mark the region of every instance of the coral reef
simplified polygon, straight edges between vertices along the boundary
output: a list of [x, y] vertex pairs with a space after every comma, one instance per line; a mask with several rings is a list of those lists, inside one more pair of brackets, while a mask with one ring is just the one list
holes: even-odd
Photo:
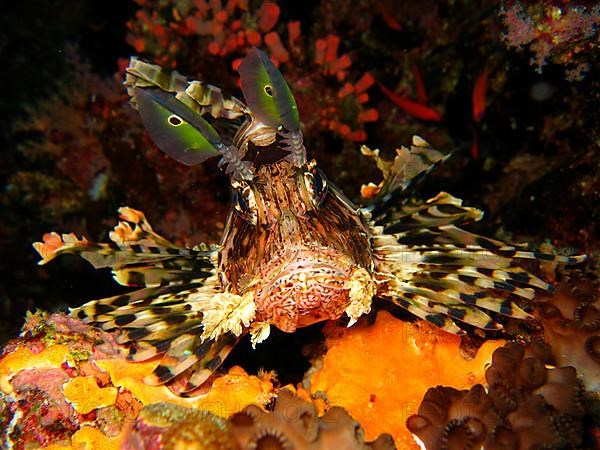
[[480, 383], [467, 390], [439, 386], [428, 390], [419, 408], [418, 414], [408, 418], [407, 427], [415, 434], [428, 450], [445, 449], [473, 449], [483, 447], [487, 449], [578, 448], [582, 445], [583, 389], [573, 367], [545, 367], [551, 356], [548, 347], [542, 344], [531, 344], [526, 346], [510, 343], [494, 352], [491, 365], [486, 372], [487, 392]]
[[[197, 395], [185, 398], [177, 395], [164, 386], [150, 386], [144, 380], [159, 362], [133, 363], [126, 360], [124, 351], [111, 334], [94, 328], [62, 314], [37, 313], [29, 316], [21, 336], [7, 345], [0, 360], [0, 422], [4, 427], [2, 447], [22, 449], [40, 446], [49, 448], [166, 449], [192, 448], [213, 449], [264, 448], [267, 444], [302, 449], [324, 449], [340, 444], [347, 448], [385, 450], [395, 448], [390, 435], [382, 435], [372, 442], [366, 442], [360, 425], [343, 408], [335, 407], [325, 411], [321, 401], [312, 401], [306, 391], [275, 390], [270, 375], [250, 376], [243, 369], [234, 366], [226, 373], [217, 377]], [[276, 394], [277, 399], [269, 412], [263, 409]]]
[[159, 402], [166, 402], [199, 411], [211, 411], [215, 416], [226, 417], [240, 410], [248, 404], [266, 405], [272, 397], [273, 385], [268, 375], [261, 378], [249, 375], [239, 367], [232, 367], [229, 372], [216, 378], [210, 388], [192, 397], [184, 398], [174, 393], [164, 386], [150, 386], [144, 380], [159, 362], [135, 363], [126, 361], [124, 349], [119, 346], [112, 335], [84, 324], [63, 314], [48, 315], [39, 313], [29, 317], [23, 329], [21, 338], [10, 342], [5, 348], [0, 363], [0, 388], [3, 398], [1, 416], [5, 425], [2, 446], [19, 449], [52, 444], [71, 443], [75, 449], [79, 442], [86, 442], [94, 448], [100, 448], [98, 442], [117, 447], [123, 438], [127, 423], [135, 419], [144, 406]]
[[396, 449], [390, 435], [382, 435], [372, 442], [365, 442], [364, 434], [360, 426], [343, 408], [333, 407], [320, 417], [314, 404], [301, 398], [288, 389], [280, 389], [273, 405], [268, 411], [257, 405], [249, 405], [225, 420], [205, 411], [199, 411], [164, 403], [153, 404], [142, 409], [135, 423], [127, 432], [123, 440], [122, 448], [127, 450], [148, 449], [220, 449], [224, 450], [247, 449], [276, 449], [291, 448], [301, 450], [308, 449], [328, 449], [334, 447], [362, 450], [389, 450]]
[[509, 3], [501, 12], [506, 31], [504, 35], [504, 40], [508, 46], [519, 49], [527, 48], [534, 54], [530, 62], [541, 72], [542, 68], [549, 60], [556, 64], [568, 65], [567, 78], [571, 80], [581, 80], [591, 68], [590, 64], [581, 55], [598, 47], [598, 28], [600, 24], [600, 9], [598, 5], [587, 7], [583, 5], [558, 2], [534, 2], [530, 4], [522, 3], [517, 0]]
[[491, 359], [492, 352], [502, 345], [503, 341], [488, 341], [480, 348], [475, 357], [469, 360], [463, 355], [466, 349], [461, 347], [460, 337], [446, 333], [424, 322], [410, 323], [400, 321], [385, 311], [380, 311], [373, 326], [360, 322], [349, 329], [333, 324], [326, 325], [325, 330], [327, 351], [322, 360], [317, 362], [308, 380], [313, 395], [323, 395], [329, 404], [342, 406], [364, 426], [367, 438], [373, 438], [383, 432], [391, 433], [400, 449], [418, 449], [405, 425], [406, 419], [416, 412], [418, 403], [429, 387], [441, 384], [450, 384], [459, 389], [467, 389], [484, 380], [484, 367]]
[[554, 295], [541, 298], [535, 305], [534, 312], [544, 328], [544, 337], [551, 347], [555, 362], [558, 366], [572, 366], [577, 368], [577, 372], [581, 376], [588, 391], [600, 392], [600, 282], [597, 275], [589, 269], [578, 269], [566, 272], [562, 274], [563, 279]]
[[[16, 334], [26, 310], [38, 307], [54, 310], [115, 292], [109, 275], [94, 275], [85, 265], [66, 258], [55, 268], [38, 268], [29, 244], [48, 229], [68, 229], [97, 240], [102, 231], [114, 224], [113, 211], [125, 203], [144, 210], [159, 232], [180, 243], [218, 242], [229, 198], [215, 162], [187, 169], [168, 159], [149, 142], [129, 105], [119, 77], [105, 76], [116, 69], [116, 60], [134, 54], [210, 82], [238, 96], [236, 64], [252, 45], [263, 48], [284, 73], [298, 99], [309, 154], [317, 157], [332, 180], [353, 198], [375, 172], [368, 159], [359, 157], [359, 141], [387, 153], [416, 133], [442, 148], [456, 152], [432, 179], [486, 212], [488, 220], [476, 230], [508, 240], [537, 242], [549, 238], [559, 253], [569, 246], [594, 258], [600, 248], [600, 161], [597, 105], [600, 100], [598, 45], [598, 6], [588, 1], [397, 2], [392, 0], [318, 1], [299, 7], [292, 2], [229, 0], [206, 1], [139, 0], [134, 3], [112, 2], [69, 5], [16, 3], [2, 16], [3, 59], [10, 88], [1, 99], [0, 136], [6, 150], [0, 176], [2, 181], [0, 235], [0, 270], [8, 280], [0, 284], [0, 338], [3, 343]], [[153, 402], [180, 398], [141, 381], [153, 365], [125, 363], [112, 337], [61, 316], [52, 316], [53, 332], [39, 316], [29, 317], [23, 339], [6, 347], [0, 366], [0, 428], [15, 445], [41, 446], [55, 441], [53, 448], [119, 448], [123, 421], [135, 418]], [[409, 338], [400, 342], [385, 334], [368, 354], [367, 325], [359, 324], [356, 341], [338, 326], [326, 327], [328, 352], [314, 380], [329, 371], [327, 398], [354, 398], [350, 413], [362, 422], [368, 439], [383, 431], [392, 431], [400, 447], [414, 445], [404, 425], [428, 387], [438, 384], [454, 386], [427, 398], [443, 403], [492, 402], [479, 386], [462, 392], [483, 379], [483, 366], [495, 344], [488, 344], [486, 356], [460, 367], [457, 362], [407, 357]], [[526, 340], [539, 333], [552, 347], [553, 365], [574, 365], [588, 390], [599, 390], [597, 311], [599, 307], [596, 275], [579, 269], [560, 275], [556, 296], [541, 298], [533, 311], [542, 326], [524, 325], [514, 334]], [[294, 357], [306, 365], [306, 354], [288, 355], [290, 338], [298, 348], [302, 339], [290, 337], [276, 345], [266, 361], [287, 379], [300, 380], [300, 369], [281, 366]], [[421, 384], [409, 400], [400, 399], [397, 392], [374, 393], [393, 376], [403, 386]], [[234, 393], [236, 384], [225, 380], [251, 380], [256, 390], [264, 380], [249, 377], [237, 368], [214, 382]], [[408, 99], [437, 113], [436, 121], [423, 120], [414, 104], [389, 102], [378, 82], [403, 100]], [[404, 336], [418, 336], [422, 325], [402, 325], [382, 312], [377, 320]], [[458, 356], [458, 341], [449, 342], [434, 332], [431, 341]], [[523, 412], [548, 426], [547, 416], [535, 415], [542, 404], [532, 399]], [[63, 385], [87, 389], [90, 398], [74, 398]], [[65, 57], [66, 39], [78, 45], [79, 57]], [[427, 378], [432, 371], [444, 372], [453, 369], [448, 379]], [[486, 427], [495, 417], [489, 408], [481, 413]], [[496, 445], [515, 436], [498, 432]], [[345, 381], [355, 372], [364, 386]], [[55, 274], [67, 270], [71, 284]], [[406, 375], [399, 368], [415, 369]]]

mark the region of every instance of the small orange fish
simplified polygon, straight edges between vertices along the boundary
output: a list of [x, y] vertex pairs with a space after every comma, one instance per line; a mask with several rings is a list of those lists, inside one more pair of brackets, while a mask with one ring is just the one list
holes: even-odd
[[489, 68], [486, 66], [477, 79], [473, 90], [472, 99], [472, 114], [474, 122], [479, 122], [483, 117], [485, 112], [486, 104], [486, 97], [488, 86]]
[[414, 117], [428, 121], [434, 121], [436, 122], [441, 120], [441, 116], [438, 111], [423, 104], [397, 94], [393, 92], [380, 83], [378, 84], [382, 91], [390, 101], [403, 110]]

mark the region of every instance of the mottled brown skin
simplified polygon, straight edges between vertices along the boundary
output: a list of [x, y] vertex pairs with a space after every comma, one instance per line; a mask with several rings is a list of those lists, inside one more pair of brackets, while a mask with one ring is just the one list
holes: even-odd
[[349, 289], [347, 284], [354, 269], [361, 267], [372, 273], [373, 257], [366, 226], [358, 209], [333, 186], [329, 185], [324, 192], [315, 192], [311, 184], [312, 177], [323, 177], [314, 167], [314, 162], [299, 168], [283, 160], [260, 166], [255, 177], [250, 183], [238, 183], [236, 197], [245, 199], [232, 210], [228, 218], [218, 264], [218, 270], [224, 290], [241, 295], [252, 293], [257, 307], [256, 321], [271, 323], [287, 333], [321, 320], [340, 318], [349, 303]]

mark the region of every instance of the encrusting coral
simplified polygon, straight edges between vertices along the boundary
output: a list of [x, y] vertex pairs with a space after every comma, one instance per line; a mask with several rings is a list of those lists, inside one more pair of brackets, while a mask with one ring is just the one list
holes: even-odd
[[215, 378], [209, 390], [190, 398], [183, 398], [165, 387], [148, 385], [144, 380], [160, 361], [137, 363], [126, 361], [122, 347], [117, 344], [113, 335], [84, 324], [63, 314], [38, 314], [29, 315], [20, 338], [12, 341], [5, 347], [0, 362], [0, 419], [4, 429], [0, 447], [22, 449], [36, 446], [61, 445], [65, 448], [119, 448], [126, 424], [136, 418], [144, 406], [159, 402], [167, 402], [196, 410], [209, 410], [217, 416], [225, 417], [238, 411], [248, 404], [266, 405], [273, 396], [273, 384], [268, 376], [258, 377], [249, 375], [240, 367], [232, 367], [228, 373]]
[[205, 411], [200, 411], [165, 403], [154, 404], [143, 408], [135, 423], [127, 432], [122, 445], [123, 450], [154, 449], [190, 449], [223, 450], [248, 449], [265, 450], [289, 449], [304, 450], [330, 449], [336, 447], [352, 450], [391, 450], [396, 448], [390, 435], [382, 435], [372, 442], [365, 442], [364, 433], [359, 424], [342, 408], [336, 407], [329, 409], [324, 415], [319, 416], [318, 409], [313, 402], [301, 398], [290, 389], [280, 389], [272, 408], [266, 410], [258, 405], [249, 405], [225, 420]]
[[573, 367], [546, 367], [547, 362], [551, 359], [550, 349], [546, 345], [539, 343], [524, 345], [510, 343], [494, 352], [491, 366], [486, 371], [487, 391], [479, 384], [466, 391], [440, 386], [429, 389], [419, 408], [419, 413], [408, 418], [407, 426], [420, 440], [428, 450], [476, 449], [482, 446], [487, 449], [578, 448], [582, 443], [582, 418], [584, 414], [583, 397], [583, 388]]
[[404, 449], [419, 449], [405, 424], [407, 418], [416, 412], [418, 403], [430, 386], [449, 384], [463, 390], [484, 381], [484, 366], [491, 361], [492, 352], [502, 345], [504, 341], [489, 341], [483, 344], [474, 358], [468, 360], [462, 355], [461, 338], [442, 331], [424, 322], [408, 323], [399, 320], [386, 311], [379, 311], [375, 323], [369, 326], [364, 320], [353, 326], [351, 331], [344, 327], [331, 323], [324, 328], [327, 350], [322, 360], [317, 362], [308, 381], [312, 395], [324, 395], [329, 405], [342, 406], [364, 426], [367, 439], [371, 439], [383, 432], [391, 433], [398, 447]]
[[[0, 423], [5, 429], [0, 447], [20, 450], [30, 448], [73, 449], [187, 449], [231, 450], [250, 448], [260, 449], [267, 448], [326, 449], [335, 446], [351, 449], [387, 450], [396, 448], [390, 435], [381, 435], [372, 442], [367, 442], [361, 427], [343, 408], [333, 407], [325, 412], [321, 400], [312, 401], [309, 394], [303, 390], [293, 393], [294, 388], [275, 390], [270, 374], [251, 376], [239, 367], [232, 367], [226, 374], [215, 377], [210, 388], [195, 396], [186, 398], [177, 395], [165, 386], [150, 386], [144, 380], [160, 361], [140, 363], [128, 362], [112, 334], [93, 328], [63, 314], [30, 314], [20, 337], [7, 345], [0, 360]], [[277, 396], [270, 412], [263, 409]]]

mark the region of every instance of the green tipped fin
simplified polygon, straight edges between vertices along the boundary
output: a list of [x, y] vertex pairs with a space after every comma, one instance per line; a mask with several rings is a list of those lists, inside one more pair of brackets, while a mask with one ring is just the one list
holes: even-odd
[[244, 59], [239, 68], [241, 80], [241, 87], [246, 101], [251, 111], [260, 121], [273, 128], [278, 129], [282, 127], [291, 132], [299, 130], [300, 126], [299, 114], [296, 102], [290, 89], [282, 75], [266, 54], [257, 49], [253, 48]]
[[158, 89], [144, 88], [136, 88], [134, 96], [145, 127], [156, 144], [167, 154], [176, 160], [186, 165], [195, 165], [220, 154], [216, 147], [222, 146], [221, 140], [215, 129], [199, 115], [171, 94], [165, 92]]

